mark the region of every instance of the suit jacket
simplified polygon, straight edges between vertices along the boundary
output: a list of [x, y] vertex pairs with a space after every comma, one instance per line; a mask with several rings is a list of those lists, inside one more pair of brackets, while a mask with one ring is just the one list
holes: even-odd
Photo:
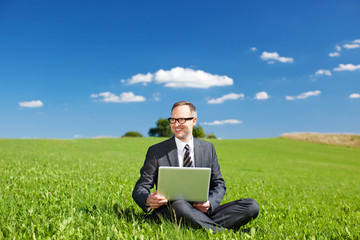
[[[177, 149], [174, 136], [169, 139], [152, 146], [148, 150], [144, 164], [140, 171], [140, 177], [135, 186], [133, 191], [132, 196], [136, 203], [142, 208], [144, 212], [150, 212], [151, 208], [146, 205], [146, 199], [154, 185], [157, 184], [158, 170], [159, 166], [179, 166]], [[211, 168], [211, 173], [209, 195], [208, 199], [210, 203], [210, 208], [207, 212], [210, 214], [218, 207], [226, 192], [225, 182], [222, 177], [216, 153], [213, 144], [199, 139], [194, 138], [194, 147], [195, 167], [207, 167]]]

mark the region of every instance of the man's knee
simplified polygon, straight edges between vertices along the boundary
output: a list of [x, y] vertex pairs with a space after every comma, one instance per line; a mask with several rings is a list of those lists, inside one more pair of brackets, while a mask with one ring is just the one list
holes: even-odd
[[234, 208], [234, 211], [239, 213], [243, 216], [245, 216], [250, 219], [254, 219], [258, 216], [259, 212], [259, 206], [256, 200], [255, 200], [251, 198], [243, 198], [245, 199], [236, 200], [235, 203], [237, 207], [236, 206], [236, 211]]
[[184, 200], [174, 200], [176, 201], [172, 201], [170, 205], [171, 205], [171, 208], [177, 216], [182, 217], [186, 216], [188, 211], [188, 208], [192, 206], [186, 201]]
[[251, 198], [247, 198], [246, 201], [248, 202], [247, 207], [248, 205], [248, 211], [249, 217], [253, 218], [254, 219], [258, 216], [259, 212], [259, 206], [256, 200]]

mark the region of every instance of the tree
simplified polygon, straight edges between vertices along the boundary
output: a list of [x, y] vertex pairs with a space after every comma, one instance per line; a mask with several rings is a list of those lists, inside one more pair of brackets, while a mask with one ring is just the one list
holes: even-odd
[[153, 128], [150, 129], [148, 134], [150, 135], [148, 136], [163, 137], [171, 137], [172, 135], [171, 129], [169, 123], [167, 119], [160, 118], [156, 123], [157, 127]]
[[205, 132], [201, 126], [199, 125], [195, 125], [193, 129], [193, 136], [196, 138], [205, 138], [206, 136]]
[[128, 131], [130, 132], [126, 132], [122, 137], [143, 137], [142, 134], [139, 133], [134, 131]]

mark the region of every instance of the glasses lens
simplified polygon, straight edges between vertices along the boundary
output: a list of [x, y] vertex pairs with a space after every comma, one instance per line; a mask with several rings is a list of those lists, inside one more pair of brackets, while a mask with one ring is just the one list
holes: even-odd
[[187, 120], [191, 120], [194, 118], [192, 117], [190, 118], [177, 118], [179, 119], [173, 118], [168, 118], [168, 121], [172, 124], [176, 123], [176, 121], [180, 124], [184, 124]]
[[178, 121], [181, 125], [182, 124], [186, 122], [186, 119], [182, 118], [179, 118]]

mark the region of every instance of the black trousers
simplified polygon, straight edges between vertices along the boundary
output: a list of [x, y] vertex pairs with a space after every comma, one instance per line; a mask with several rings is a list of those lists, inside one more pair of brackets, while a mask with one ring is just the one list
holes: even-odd
[[215, 231], [219, 231], [229, 229], [239, 230], [239, 228], [258, 216], [259, 212], [259, 207], [256, 201], [250, 198], [246, 198], [227, 203], [219, 206], [209, 214], [200, 212], [188, 202], [184, 200], [176, 200], [153, 211], [153, 213], [148, 217], [151, 219], [156, 219], [160, 216], [173, 219], [178, 222], [182, 221], [190, 224], [195, 227], [201, 227], [207, 229], [211, 229]]

